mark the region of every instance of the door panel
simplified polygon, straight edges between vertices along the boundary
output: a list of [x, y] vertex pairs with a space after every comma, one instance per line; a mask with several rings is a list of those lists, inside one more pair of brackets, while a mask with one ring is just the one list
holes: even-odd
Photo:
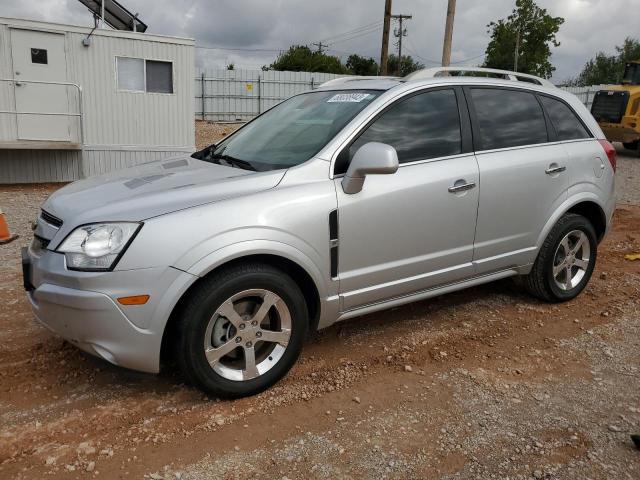
[[15, 83], [15, 100], [17, 112], [35, 112], [30, 114], [17, 114], [18, 138], [25, 140], [70, 141], [69, 117], [62, 115], [44, 115], [38, 113], [69, 113], [67, 86], [20, 82], [20, 80], [31, 80], [52, 82], [63, 82], [67, 81], [66, 70], [65, 35], [61, 34], [17, 29], [11, 29], [13, 67]]
[[567, 167], [567, 156], [564, 148], [558, 144], [553, 145], [547, 144], [476, 154], [482, 181], [480, 195], [474, 257], [478, 274], [527, 264], [535, 259], [536, 241], [543, 227], [552, 214], [567, 197], [568, 179], [567, 171], [545, 173], [553, 166]]
[[[336, 179], [339, 215], [339, 276], [343, 311], [459, 280], [473, 274], [472, 258], [479, 190], [478, 185], [479, 179], [477, 163], [472, 153], [455, 158], [402, 165], [394, 175], [367, 175], [362, 192], [354, 195], [345, 194], [340, 184], [341, 179]], [[448, 192], [457, 183], [475, 183], [477, 187], [457, 192]]]

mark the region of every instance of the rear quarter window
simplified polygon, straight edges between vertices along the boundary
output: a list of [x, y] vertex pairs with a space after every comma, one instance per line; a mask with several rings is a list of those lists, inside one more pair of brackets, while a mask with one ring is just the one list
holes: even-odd
[[477, 119], [478, 136], [481, 150], [486, 150], [544, 143], [548, 141], [545, 118], [541, 106], [533, 94], [529, 92], [494, 88], [471, 88], [471, 96]]
[[557, 135], [557, 139], [561, 141], [589, 138], [590, 134], [579, 119], [573, 110], [563, 102], [553, 98], [545, 96], [539, 96], [555, 130]]

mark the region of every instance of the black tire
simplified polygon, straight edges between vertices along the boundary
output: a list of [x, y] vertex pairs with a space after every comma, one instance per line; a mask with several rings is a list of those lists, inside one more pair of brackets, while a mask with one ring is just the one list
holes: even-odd
[[637, 139], [636, 141], [630, 142], [623, 142], [623, 147], [626, 149], [634, 151], [638, 151], [640, 142]]
[[[232, 266], [206, 278], [190, 292], [185, 300], [177, 325], [174, 355], [179, 367], [190, 382], [207, 393], [221, 398], [237, 398], [257, 394], [273, 385], [285, 376], [298, 359], [308, 327], [308, 313], [303, 294], [295, 282], [285, 273], [268, 265], [257, 263], [249, 263]], [[228, 379], [214, 371], [207, 360], [204, 349], [205, 334], [209, 321], [216, 310], [228, 299], [239, 292], [253, 289], [265, 289], [278, 295], [286, 305], [291, 315], [291, 336], [282, 357], [269, 370], [255, 378], [237, 381]]]
[[[531, 294], [546, 302], [563, 302], [575, 298], [586, 286], [592, 274], [597, 259], [597, 238], [594, 228], [588, 219], [580, 215], [568, 213], [562, 216], [551, 230], [539, 251], [538, 256], [530, 273], [524, 277], [524, 282], [527, 289]], [[555, 255], [560, 243], [566, 235], [575, 230], [583, 232], [588, 239], [590, 251], [589, 262], [584, 275], [575, 287], [565, 290], [559, 287], [554, 279], [553, 272]]]

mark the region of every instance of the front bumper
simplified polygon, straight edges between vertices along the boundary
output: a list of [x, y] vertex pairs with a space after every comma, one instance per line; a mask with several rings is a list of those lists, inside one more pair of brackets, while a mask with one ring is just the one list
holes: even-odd
[[[141, 371], [155, 373], [159, 371], [161, 343], [165, 325], [176, 302], [196, 277], [185, 272], [169, 267], [106, 272], [78, 272], [65, 269], [64, 255], [46, 250], [35, 250], [31, 248], [23, 250], [23, 269], [28, 299], [37, 318], [43, 325], [81, 349], [117, 365]], [[117, 303], [118, 297], [148, 293], [151, 297], [145, 305], [125, 306]]]

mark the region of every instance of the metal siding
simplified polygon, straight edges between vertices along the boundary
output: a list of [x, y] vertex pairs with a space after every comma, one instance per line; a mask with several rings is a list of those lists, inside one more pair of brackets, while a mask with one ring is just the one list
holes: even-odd
[[[193, 113], [191, 100], [194, 96], [192, 79], [194, 49], [190, 46], [114, 37], [95, 36], [90, 47], [82, 46], [83, 34], [69, 32], [67, 44], [73, 61], [68, 75], [75, 77], [74, 81], [83, 86], [85, 117], [85, 145], [154, 145], [170, 147], [185, 147], [194, 145]], [[171, 61], [173, 65], [174, 94], [164, 94], [118, 91], [116, 83], [115, 56]]]
[[[194, 150], [195, 134], [193, 99], [194, 46], [191, 40], [164, 38], [142, 34], [117, 35], [122, 32], [95, 32], [90, 47], [83, 47], [82, 42], [90, 30], [77, 27], [68, 27], [66, 34], [67, 77], [69, 82], [77, 83], [83, 87], [84, 119], [84, 151], [24, 150], [0, 150], [0, 183], [45, 182], [73, 181], [80, 178], [187, 152]], [[118, 92], [116, 88], [115, 56], [129, 56], [148, 59], [171, 61], [173, 65], [174, 94]], [[0, 20], [0, 78], [13, 78], [10, 58], [9, 27]], [[0, 113], [0, 140], [16, 138], [15, 119], [5, 119]], [[0, 81], [0, 110], [14, 110], [12, 86], [3, 87]], [[65, 30], [64, 26], [47, 23], [3, 20], [12, 25], [17, 22], [23, 28]], [[78, 100], [70, 94], [70, 111], [76, 109], [71, 104]]]
[[11, 183], [67, 182], [80, 178], [81, 166], [81, 151], [24, 150], [8, 150], [0, 149], [0, 184]]
[[[0, 24], [0, 78], [8, 79], [13, 77], [13, 70], [11, 62], [11, 49], [9, 29], [6, 25]], [[17, 134], [15, 117], [11, 114], [0, 114], [0, 141], [9, 141], [17, 138]], [[8, 82], [0, 82], [0, 110], [15, 111], [15, 102], [12, 83]]]

